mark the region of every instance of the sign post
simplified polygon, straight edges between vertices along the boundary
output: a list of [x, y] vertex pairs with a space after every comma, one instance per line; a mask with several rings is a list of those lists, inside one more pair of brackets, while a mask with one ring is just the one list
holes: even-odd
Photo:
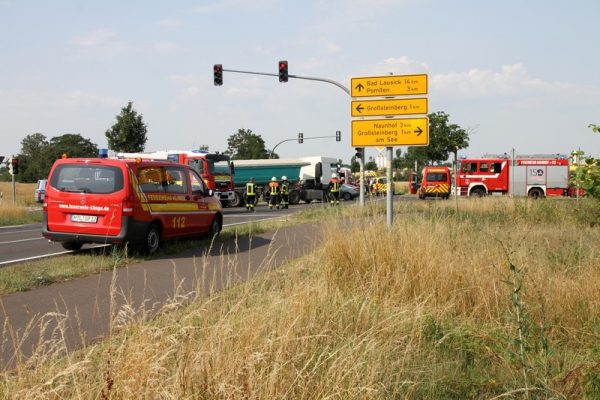
[[[393, 222], [393, 175], [392, 170], [393, 146], [429, 146], [429, 122], [426, 116], [428, 112], [428, 97], [414, 97], [428, 94], [428, 74], [417, 74], [415, 75], [395, 75], [351, 78], [351, 85], [351, 143], [353, 147], [386, 147], [387, 191], [386, 201], [387, 213], [387, 224], [390, 229]], [[364, 176], [361, 163], [361, 188], [363, 183]]]

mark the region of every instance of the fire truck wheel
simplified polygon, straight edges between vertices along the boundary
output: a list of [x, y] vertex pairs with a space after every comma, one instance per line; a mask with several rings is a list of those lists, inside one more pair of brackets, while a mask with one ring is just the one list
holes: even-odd
[[234, 191], [234, 199], [228, 202], [228, 206], [231, 207], [238, 207], [243, 205], [243, 202], [241, 196], [238, 194], [239, 193]]
[[471, 191], [471, 196], [476, 197], [481, 197], [485, 196], [485, 190], [481, 188], [476, 188]]
[[140, 250], [143, 254], [150, 255], [154, 254], [160, 246], [161, 242], [161, 232], [159, 226], [154, 222], [148, 229], [146, 233], [145, 238]]
[[222, 228], [222, 224], [220, 215], [215, 215], [211, 224], [209, 232], [209, 236], [211, 237], [219, 235], [220, 232]]
[[67, 250], [74, 251], [80, 250], [83, 245], [83, 243], [75, 241], [69, 241], [65, 242], [62, 242], [61, 244], [63, 248]]
[[291, 190], [289, 194], [289, 204], [292, 205], [297, 205], [300, 201], [300, 194], [298, 191], [294, 190]]
[[537, 188], [533, 188], [529, 191], [528, 195], [530, 198], [535, 199], [543, 198], [544, 196], [543, 192], [541, 189]]

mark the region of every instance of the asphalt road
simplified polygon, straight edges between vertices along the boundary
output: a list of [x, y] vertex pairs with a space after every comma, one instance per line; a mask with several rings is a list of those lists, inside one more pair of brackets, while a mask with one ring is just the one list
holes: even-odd
[[[41, 236], [41, 224], [29, 224], [27, 225], [8, 227], [0, 227], [0, 267], [7, 265], [48, 257], [71, 253], [74, 252], [65, 250], [59, 243], [50, 242]], [[244, 208], [228, 208], [224, 209], [224, 227], [243, 224], [252, 220], [257, 221], [278, 218], [284, 215], [293, 213], [301, 209], [308, 207], [322, 206], [321, 202], [311, 204], [301, 204], [292, 206], [288, 209], [270, 210], [266, 204], [260, 204], [256, 207], [254, 212], [249, 212]], [[94, 247], [100, 247], [103, 245], [85, 245], [82, 250], [84, 251]]]

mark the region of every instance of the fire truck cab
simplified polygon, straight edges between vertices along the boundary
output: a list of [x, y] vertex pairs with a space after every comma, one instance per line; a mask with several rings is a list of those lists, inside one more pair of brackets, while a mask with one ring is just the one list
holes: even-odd
[[145, 153], [121, 153], [117, 154], [117, 158], [130, 159], [139, 158], [157, 160], [167, 160], [191, 166], [198, 172], [206, 185], [209, 189], [213, 190], [215, 197], [219, 199], [224, 207], [235, 200], [235, 195], [233, 177], [233, 164], [227, 154], [218, 153], [213, 153], [203, 150], [170, 150]]
[[498, 195], [509, 194], [539, 198], [547, 196], [567, 196], [569, 191], [569, 163], [567, 158], [555, 155], [543, 155], [525, 156], [519, 155], [513, 160], [507, 157], [491, 157], [460, 160], [456, 181], [457, 193], [461, 196], [474, 196], [479, 197], [487, 195]]

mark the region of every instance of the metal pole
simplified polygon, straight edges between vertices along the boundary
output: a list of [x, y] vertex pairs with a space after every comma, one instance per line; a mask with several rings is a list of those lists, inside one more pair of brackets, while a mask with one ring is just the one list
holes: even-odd
[[360, 192], [359, 196], [360, 204], [361, 207], [365, 205], [365, 177], [364, 164], [365, 150], [366, 149], [362, 148], [360, 149], [361, 153], [361, 157], [359, 159], [360, 183], [359, 188]]
[[12, 179], [12, 183], [13, 199], [13, 203], [16, 203], [16, 189], [15, 176], [13, 172]]
[[514, 176], [515, 156], [515, 150], [513, 147], [511, 150], [511, 160], [510, 171], [511, 175], [509, 185], [509, 191], [510, 197], [514, 197]]
[[[281, 144], [285, 142], [298, 140], [297, 138], [293, 138], [291, 139], [287, 139], [283, 140], [276, 144], [270, 152], [269, 158], [272, 160], [275, 149]], [[330, 135], [328, 136], [306, 137], [303, 138], [303, 140], [318, 139], [326, 138], [335, 137], [335, 135]]]
[[386, 162], [387, 176], [387, 198], [386, 202], [387, 204], [387, 224], [388, 228], [391, 228], [393, 223], [393, 192], [392, 169], [393, 147], [387, 147], [387, 158]]
[[[350, 90], [346, 87], [340, 83], [332, 80], [323, 78], [315, 77], [306, 77], [288, 74], [288, 78], [300, 79], [317, 81], [329, 83], [334, 85], [346, 92], [350, 96]], [[224, 72], [230, 72], [248, 74], [270, 76], [277, 76], [279, 74], [248, 71], [237, 70], [227, 69], [223, 69]]]

